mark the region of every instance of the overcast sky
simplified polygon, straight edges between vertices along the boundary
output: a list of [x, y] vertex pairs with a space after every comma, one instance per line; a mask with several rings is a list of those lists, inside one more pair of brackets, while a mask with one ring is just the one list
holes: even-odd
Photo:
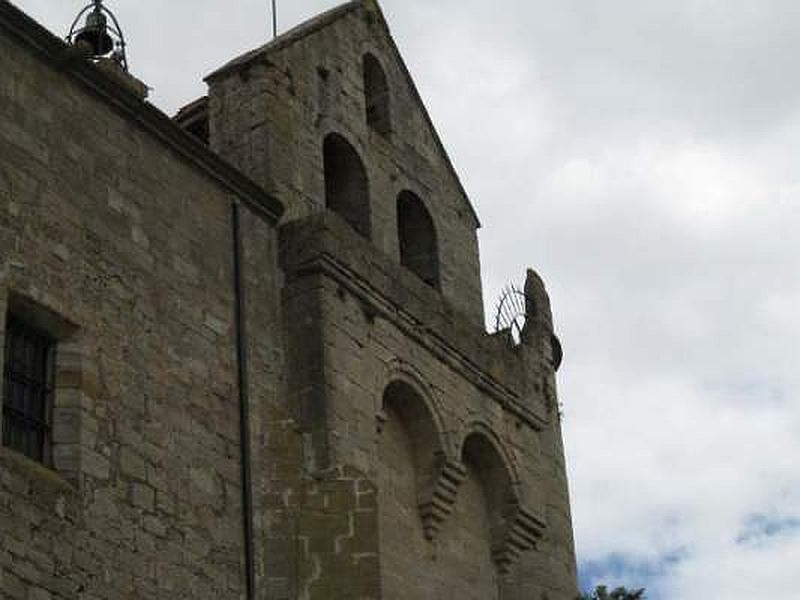
[[[505, 282], [522, 282], [525, 267], [534, 266], [547, 281], [566, 355], [560, 378], [578, 555], [583, 582], [648, 586], [651, 600], [796, 600], [800, 549], [800, 256], [800, 74], [800, 2], [792, 0], [385, 0], [383, 7], [397, 41], [483, 223], [481, 239], [487, 306]], [[130, 69], [154, 88], [151, 100], [168, 113], [205, 92], [201, 78], [234, 56], [265, 41], [269, 32], [268, 0], [120, 0], [110, 2], [128, 36]], [[63, 35], [80, 1], [16, 0], [16, 4], [54, 31]], [[279, 0], [281, 30], [336, 4], [323, 0]]]

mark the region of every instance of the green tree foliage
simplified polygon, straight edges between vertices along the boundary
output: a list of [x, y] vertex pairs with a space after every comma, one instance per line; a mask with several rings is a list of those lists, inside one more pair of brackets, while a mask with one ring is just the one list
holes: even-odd
[[644, 589], [634, 590], [628, 590], [624, 587], [620, 587], [610, 592], [608, 590], [606, 586], [600, 586], [592, 593], [586, 593], [578, 597], [577, 600], [646, 600]]

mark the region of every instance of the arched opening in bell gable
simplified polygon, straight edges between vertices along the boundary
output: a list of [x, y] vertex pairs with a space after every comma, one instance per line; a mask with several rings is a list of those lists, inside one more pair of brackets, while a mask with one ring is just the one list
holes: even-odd
[[436, 289], [440, 289], [440, 274], [437, 235], [433, 219], [421, 199], [410, 191], [404, 191], [398, 196], [397, 206], [398, 231], [400, 258], [401, 264], [413, 272], [427, 284]]
[[390, 98], [389, 88], [386, 75], [379, 61], [371, 54], [366, 54], [363, 59], [363, 70], [366, 116], [368, 126], [381, 134], [386, 135], [391, 131]]
[[368, 180], [365, 167], [357, 152], [345, 138], [337, 134], [330, 134], [325, 139], [323, 145], [323, 153], [326, 207], [339, 215], [358, 233], [367, 239], [371, 239], [371, 217]]

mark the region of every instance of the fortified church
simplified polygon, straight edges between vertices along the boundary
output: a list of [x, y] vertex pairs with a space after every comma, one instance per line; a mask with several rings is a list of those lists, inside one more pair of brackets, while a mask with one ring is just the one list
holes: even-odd
[[0, 364], [3, 373], [0, 451], [0, 599], [5, 600], [379, 600], [574, 600], [577, 591], [571, 521], [555, 380], [562, 355], [543, 282], [529, 270], [516, 331], [485, 332], [476, 216], [375, 1], [355, 0], [319, 16], [207, 75], [208, 94], [170, 119], [145, 100], [146, 88], [129, 72], [107, 8], [95, 0], [81, 31], [64, 43], [5, 0], [0, 0]]

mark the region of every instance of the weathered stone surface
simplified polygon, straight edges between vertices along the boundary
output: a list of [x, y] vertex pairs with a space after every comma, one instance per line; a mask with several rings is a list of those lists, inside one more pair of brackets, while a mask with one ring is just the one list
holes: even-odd
[[[35, 464], [0, 448], [0, 545], [3, 599], [239, 598], [244, 585], [238, 451], [239, 439], [233, 320], [231, 204], [240, 199], [214, 175], [179, 153], [101, 94], [97, 95], [79, 78], [36, 52], [9, 31], [12, 8], [4, 2], [0, 4], [0, 200], [0, 338], [7, 311], [22, 312], [29, 318], [58, 317], [41, 323], [59, 339], [53, 438], [55, 471]], [[277, 288], [275, 232], [266, 220], [252, 215], [246, 242], [254, 266], [266, 273], [258, 288]], [[278, 336], [253, 336], [252, 352], [270, 356], [272, 366], [252, 382], [277, 396], [281, 346]], [[249, 318], [254, 331], [276, 332], [275, 293]], [[194, 486], [194, 471], [206, 473], [213, 486]], [[238, 488], [228, 495], [222, 483], [226, 479]], [[269, 402], [266, 393], [253, 400]], [[150, 107], [131, 108], [149, 114]]]
[[[375, 3], [354, 1], [334, 10], [229, 65], [209, 78], [210, 139], [213, 148], [287, 203], [287, 219], [299, 218], [326, 208], [323, 160], [323, 140], [331, 133], [344, 137], [358, 153], [366, 168], [370, 200], [370, 221], [374, 245], [386, 255], [399, 259], [397, 200], [402, 191], [410, 191], [423, 200], [437, 227], [442, 294], [475, 325], [484, 325], [477, 234], [478, 220], [450, 163]], [[364, 95], [363, 60], [367, 53], [377, 59], [388, 79], [391, 128], [387, 135], [367, 125]]]
[[[0, 314], [28, 319], [57, 339], [51, 461], [41, 466], [0, 445], [0, 600], [245, 598], [239, 367], [246, 367], [256, 597], [265, 600], [439, 600], [453, 595], [466, 600], [572, 600], [576, 587], [570, 513], [555, 387], [552, 317], [543, 283], [530, 275], [531, 310], [521, 346], [484, 332], [476, 229], [479, 225], [374, 2], [349, 2], [227, 66], [209, 79], [208, 148], [94, 67], [85, 64], [4, 0], [0, 0]], [[325, 139], [333, 132], [354, 149], [368, 183], [335, 176], [339, 190], [331, 190], [331, 170], [348, 167], [347, 153], [325, 159]], [[233, 205], [239, 206], [242, 298], [236, 298]], [[399, 196], [411, 192], [424, 208], [401, 226]], [[4, 364], [5, 318], [0, 318], [0, 364]], [[385, 90], [388, 108], [364, 92]], [[286, 203], [287, 217], [279, 224], [281, 207], [261, 186]]]

